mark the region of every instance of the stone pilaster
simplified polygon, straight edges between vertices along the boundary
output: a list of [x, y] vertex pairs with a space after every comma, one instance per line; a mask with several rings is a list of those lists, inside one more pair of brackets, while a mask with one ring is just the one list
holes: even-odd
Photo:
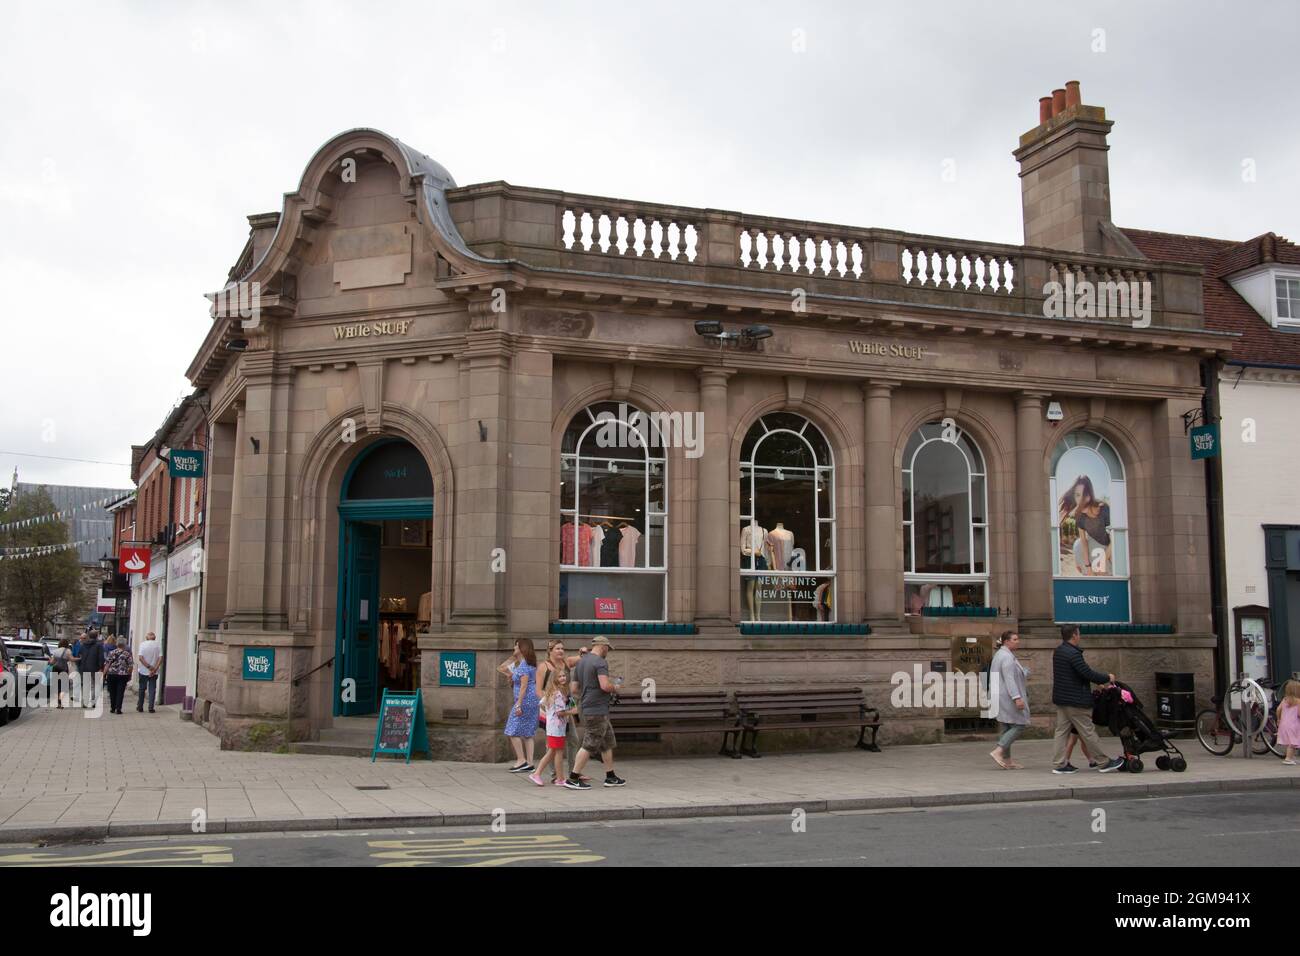
[[897, 474], [894, 468], [893, 453], [894, 430], [892, 416], [892, 392], [900, 384], [896, 381], [878, 380], [864, 383], [864, 455], [865, 581], [866, 617], [869, 623], [894, 624], [901, 618], [902, 570], [899, 565], [897, 535], [900, 524], [895, 493]]
[[703, 368], [698, 370], [704, 439], [702, 454], [698, 462], [697, 529], [695, 581], [696, 619], [698, 627], [731, 627], [730, 598], [733, 583], [738, 575], [731, 559], [731, 544], [734, 537], [730, 512], [730, 447], [728, 431], [727, 379], [735, 372], [719, 368]]
[[1016, 398], [1016, 509], [1018, 588], [1018, 606], [1014, 609], [1022, 626], [1046, 626], [1052, 623], [1052, 586], [1049, 503], [1049, 487], [1044, 457], [1043, 404], [1048, 395], [1040, 392], [1020, 392]]

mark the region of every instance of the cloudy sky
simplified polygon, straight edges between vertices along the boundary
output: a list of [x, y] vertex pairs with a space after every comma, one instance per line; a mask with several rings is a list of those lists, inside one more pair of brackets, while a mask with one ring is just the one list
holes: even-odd
[[495, 180], [595, 194], [1003, 242], [1022, 241], [1015, 147], [1018, 135], [1037, 124], [1037, 98], [1072, 78], [1115, 122], [1109, 156], [1114, 220], [1123, 225], [1240, 239], [1268, 231], [1300, 237], [1300, 131], [1292, 101], [1300, 80], [1300, 5], [1289, 2], [954, 3], [560, 2], [370, 3], [8, 3], [0, 47], [0, 268], [5, 310], [0, 361], [0, 475], [50, 483], [128, 486], [129, 445], [145, 441], [189, 387], [183, 373], [210, 323], [203, 293], [220, 286], [247, 236], [246, 215], [278, 209], [315, 149], [333, 134], [355, 126], [376, 126], [438, 159], [461, 184]]

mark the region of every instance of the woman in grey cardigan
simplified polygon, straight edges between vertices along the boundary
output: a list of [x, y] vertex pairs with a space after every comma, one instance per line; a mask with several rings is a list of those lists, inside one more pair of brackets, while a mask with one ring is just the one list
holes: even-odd
[[1030, 715], [1026, 687], [1027, 670], [1019, 663], [1014, 655], [1019, 643], [1019, 635], [1013, 631], [1005, 631], [999, 642], [999, 647], [991, 662], [990, 673], [997, 675], [999, 684], [998, 690], [996, 718], [1001, 732], [997, 745], [990, 755], [1002, 769], [1023, 769], [1023, 765], [1011, 760], [1011, 745], [1023, 733], [1029, 722]]

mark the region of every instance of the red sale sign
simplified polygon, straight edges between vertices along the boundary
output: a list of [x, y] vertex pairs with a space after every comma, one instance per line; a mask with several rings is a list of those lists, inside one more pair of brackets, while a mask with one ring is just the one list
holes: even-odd
[[595, 617], [602, 620], [606, 619], [621, 620], [624, 616], [622, 599], [614, 598], [595, 598]]
[[121, 546], [119, 554], [119, 571], [123, 574], [140, 574], [147, 575], [150, 569], [151, 551], [150, 547]]

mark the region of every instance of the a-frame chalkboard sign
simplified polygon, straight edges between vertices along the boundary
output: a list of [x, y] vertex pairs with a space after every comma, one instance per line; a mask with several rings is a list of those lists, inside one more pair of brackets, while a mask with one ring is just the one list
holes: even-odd
[[412, 752], [422, 751], [431, 756], [423, 711], [421, 690], [410, 692], [395, 692], [385, 689], [380, 705], [372, 763], [380, 753], [404, 754], [409, 764]]

